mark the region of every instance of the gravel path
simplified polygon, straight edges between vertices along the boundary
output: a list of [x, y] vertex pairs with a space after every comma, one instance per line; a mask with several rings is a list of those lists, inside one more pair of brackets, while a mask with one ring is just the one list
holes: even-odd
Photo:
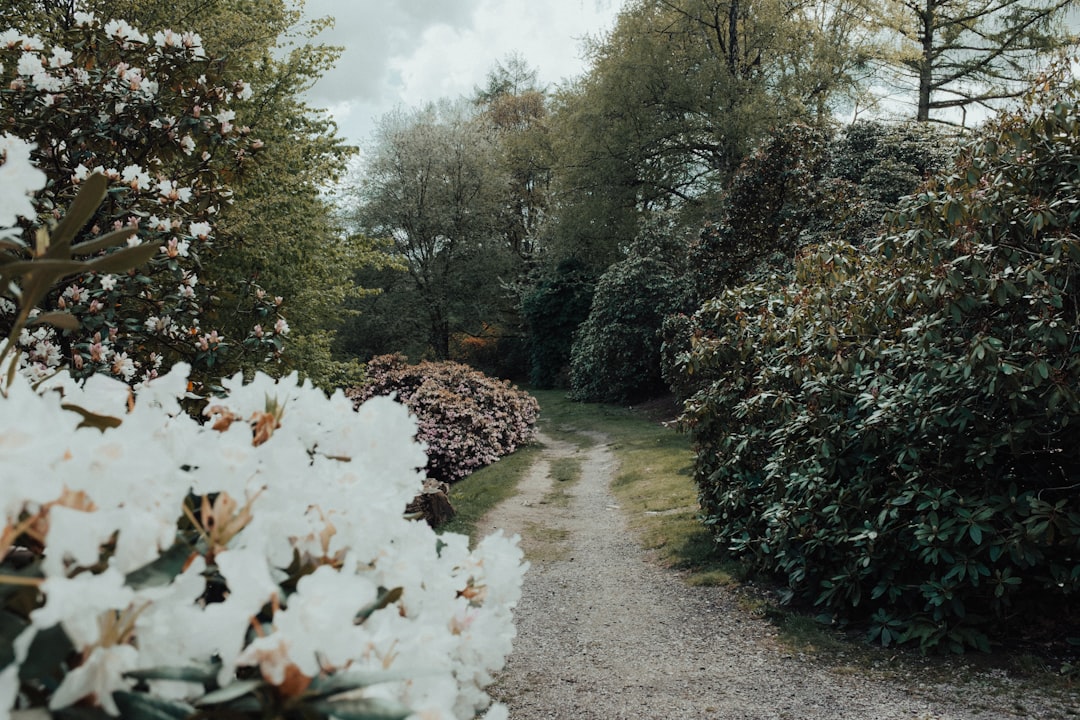
[[[953, 685], [932, 684], [914, 675], [897, 680], [872, 669], [824, 665], [778, 644], [774, 626], [740, 608], [735, 593], [722, 587], [689, 587], [677, 574], [652, 564], [631, 534], [609, 488], [617, 462], [602, 436], [587, 450], [541, 435], [543, 453], [521, 485], [519, 494], [493, 510], [480, 526], [485, 532], [499, 528], [522, 535], [525, 552], [532, 563], [516, 615], [518, 635], [513, 651], [491, 694], [509, 706], [514, 720], [539, 720], [545, 718], [747, 720], [987, 720], [1026, 718], [1053, 720], [1080, 717], [1080, 697], [1054, 698], [1012, 684], [1000, 676], [983, 676]], [[567, 489], [569, 502], [559, 502], [552, 494], [551, 461], [569, 456], [582, 460], [582, 479]]]

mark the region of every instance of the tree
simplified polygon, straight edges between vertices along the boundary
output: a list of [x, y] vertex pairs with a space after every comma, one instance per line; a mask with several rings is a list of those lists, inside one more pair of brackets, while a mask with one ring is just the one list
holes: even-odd
[[698, 449], [696, 473], [704, 515], [721, 548], [785, 579], [791, 597], [826, 611], [866, 621], [872, 639], [951, 649], [989, 648], [988, 634], [1000, 638], [1050, 618], [1071, 618], [1080, 586], [1080, 562], [1075, 551], [1080, 533], [1080, 455], [1075, 426], [1079, 420], [1080, 264], [1075, 187], [1080, 178], [1080, 95], [1072, 78], [1066, 89], [1042, 80], [1023, 110], [994, 119], [924, 191], [905, 200], [886, 233], [860, 247], [838, 240], [801, 253], [792, 280], [780, 286], [747, 283], [707, 303], [697, 315], [702, 325], [682, 366], [700, 389], [686, 404], [685, 422]]
[[520, 56], [511, 55], [504, 64], [499, 62], [488, 75], [486, 87], [477, 90], [474, 101], [484, 121], [493, 132], [498, 151], [499, 164], [508, 177], [509, 187], [502, 221], [505, 240], [511, 251], [523, 259], [531, 259], [541, 250], [540, 236], [549, 210], [554, 159], [548, 124], [549, 100], [547, 92], [538, 85], [536, 71], [528, 67]]
[[724, 0], [639, 0], [627, 5], [611, 34], [589, 46], [591, 69], [585, 78], [559, 95], [553, 126], [559, 169], [557, 239], [562, 252], [603, 266], [623, 256], [640, 228], [639, 219], [659, 210], [679, 210], [690, 224], [698, 223], [704, 198], [714, 196], [754, 145], [773, 128], [807, 116], [825, 122], [835, 101], [855, 88], [855, 72], [868, 53], [858, 42], [857, 25], [838, 3]]
[[412, 112], [396, 111], [381, 118], [357, 191], [356, 224], [366, 236], [391, 239], [396, 257], [404, 264], [416, 293], [422, 301], [428, 343], [436, 359], [449, 359], [451, 334], [458, 331], [474, 331], [499, 304], [501, 290], [498, 279], [512, 269], [514, 263], [499, 232], [509, 181], [500, 167], [492, 132], [463, 104], [443, 103]]
[[54, 338], [58, 351], [54, 360], [69, 362], [76, 375], [105, 371], [134, 383], [180, 360], [193, 364], [200, 380], [214, 379], [236, 367], [240, 347], [262, 358], [275, 349], [278, 332], [274, 307], [253, 293], [239, 299], [249, 325], [234, 336], [225, 338], [213, 324], [214, 286], [202, 271], [217, 234], [216, 219], [230, 196], [230, 183], [250, 165], [258, 146], [248, 129], [234, 123], [233, 102], [241, 102], [250, 88], [207, 55], [196, 34], [156, 32], [151, 36], [121, 20], [104, 21], [81, 14], [45, 39], [9, 31], [0, 74], [4, 88], [3, 125], [13, 135], [34, 141], [35, 157], [51, 180], [37, 198], [38, 224], [47, 228], [83, 185], [99, 174], [109, 186], [107, 197], [89, 220], [70, 230], [81, 255], [100, 253], [109, 231], [138, 228], [132, 243], [161, 243], [161, 253], [137, 271], [104, 270], [105, 276], [81, 275], [43, 299], [40, 310], [69, 310], [80, 323]]
[[[230, 176], [231, 203], [222, 204], [215, 218], [215, 241], [201, 253], [200, 281], [215, 287], [213, 303], [206, 312], [227, 339], [240, 340], [254, 321], [238, 301], [257, 284], [289, 318], [291, 352], [280, 353], [285, 345], [278, 336], [279, 370], [294, 367], [325, 385], [344, 370], [330, 354], [344, 297], [357, 290], [352, 281], [356, 267], [383, 260], [372, 246], [343, 232], [324, 193], [324, 184], [340, 175], [351, 152], [336, 135], [336, 128], [325, 115], [304, 105], [302, 94], [337, 58], [337, 49], [313, 43], [312, 39], [328, 20], [318, 20], [300, 26], [300, 11], [283, 0], [177, 0], [167, 3], [134, 0], [12, 0], [11, 15], [22, 27], [40, 29], [55, 36], [73, 26], [75, 10], [96, 12], [99, 17], [123, 19], [151, 34], [166, 29], [197, 32], [207, 56], [226, 68], [230, 77], [246, 79], [251, 94], [233, 104], [236, 116], [230, 123], [259, 138], [259, 151], [242, 173]], [[243, 359], [246, 370], [262, 363], [262, 356]]]
[[571, 355], [570, 376], [570, 397], [581, 401], [625, 403], [652, 397], [665, 391], [661, 370], [661, 326], [666, 315], [689, 310], [690, 282], [660, 258], [635, 253], [610, 267], [597, 282], [589, 314], [575, 334]]
[[881, 28], [897, 42], [894, 51], [881, 58], [900, 76], [896, 79], [903, 88], [915, 88], [917, 121], [947, 121], [947, 110], [960, 110], [964, 119], [970, 106], [993, 108], [995, 101], [1017, 97], [1026, 91], [1029, 77], [1039, 69], [1036, 65], [1049, 59], [1054, 51], [1077, 43], [1077, 34], [1068, 30], [1064, 20], [1074, 4], [1071, 0], [888, 0], [880, 18]]

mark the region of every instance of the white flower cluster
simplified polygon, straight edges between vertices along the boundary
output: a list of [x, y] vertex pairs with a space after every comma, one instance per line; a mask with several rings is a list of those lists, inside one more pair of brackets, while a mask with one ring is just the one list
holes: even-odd
[[[511, 611], [518, 600], [525, 566], [515, 540], [491, 535], [470, 552], [466, 536], [434, 533], [425, 523], [403, 519], [403, 507], [421, 488], [424, 452], [413, 439], [417, 428], [404, 407], [386, 398], [374, 398], [355, 410], [340, 391], [331, 397], [292, 376], [277, 381], [260, 374], [248, 385], [238, 376], [224, 382], [229, 397], [208, 408], [202, 425], [180, 410], [189, 368], [181, 365], [133, 392], [118, 380], [95, 374], [80, 386], [61, 374], [36, 390], [17, 373], [0, 402], [0, 505], [8, 544], [18, 528], [32, 527], [44, 545], [42, 604], [30, 614], [31, 625], [14, 643], [17, 660], [0, 673], [0, 718], [6, 718], [17, 701], [19, 668], [35, 635], [59, 623], [82, 659], [50, 697], [53, 710], [88, 698], [117, 715], [111, 692], [134, 686], [126, 673], [139, 669], [221, 661], [220, 685], [233, 683], [238, 667], [259, 668], [263, 679], [281, 689], [338, 671], [384, 673], [391, 680], [367, 687], [365, 696], [400, 701], [421, 718], [470, 718], [490, 703], [483, 689], [509, 653], [514, 632]], [[132, 587], [129, 575], [172, 548], [184, 515], [202, 536], [179, 574], [167, 585]], [[151, 690], [164, 698], [194, 700], [205, 692], [200, 684], [152, 680]], [[61, 403], [115, 419], [119, 424], [105, 431], [79, 425], [83, 415], [61, 407]], [[316, 569], [302, 577], [291, 594], [281, 588], [287, 568], [298, 561]], [[395, 600], [358, 623], [355, 618], [387, 589], [401, 589]], [[222, 601], [207, 601], [210, 577], [228, 586]], [[261, 612], [265, 624], [249, 633]], [[500, 706], [489, 717], [506, 716]]]
[[[261, 321], [235, 337], [202, 326], [202, 315], [215, 290], [198, 284], [195, 267], [214, 242], [214, 222], [220, 206], [231, 198], [210, 158], [213, 154], [240, 156], [250, 128], [236, 125], [236, 114], [228, 103], [252, 97], [248, 83], [214, 75], [198, 34], [159, 31], [152, 38], [121, 20], [104, 21], [81, 11], [74, 18], [86, 39], [66, 38], [70, 49], [12, 29], [0, 31], [0, 64], [5, 90], [0, 106], [13, 129], [0, 135], [0, 236], [30, 246], [32, 234], [17, 226], [18, 217], [44, 226], [58, 217], [51, 209], [65, 205], [88, 178], [98, 173], [110, 181], [110, 213], [100, 213], [74, 242], [90, 241], [109, 231], [132, 226], [139, 231], [127, 243], [161, 242], [163, 254], [134, 274], [117, 275], [110, 284], [79, 277], [40, 310], [69, 312], [80, 320], [82, 330], [68, 337], [62, 357], [53, 331], [29, 333], [20, 336], [22, 370], [40, 380], [65, 362], [77, 373], [106, 372], [133, 383], [155, 376], [177, 359], [193, 362], [200, 371], [244, 352], [276, 359], [283, 350], [287, 325], [276, 309], [248, 297]], [[121, 315], [132, 297], [158, 306], [153, 322], [126, 322]], [[31, 164], [31, 153], [50, 159], [42, 165], [50, 176]], [[157, 130], [150, 146], [145, 146], [145, 124]], [[10, 309], [0, 303], [0, 320]], [[157, 78], [170, 78], [162, 89]]]
[[18, 217], [35, 218], [37, 213], [32, 201], [33, 194], [46, 185], [46, 175], [31, 163], [30, 154], [34, 148], [33, 144], [4, 132], [0, 137], [0, 187], [4, 188], [0, 196], [0, 236], [4, 235], [4, 229], [15, 225]]

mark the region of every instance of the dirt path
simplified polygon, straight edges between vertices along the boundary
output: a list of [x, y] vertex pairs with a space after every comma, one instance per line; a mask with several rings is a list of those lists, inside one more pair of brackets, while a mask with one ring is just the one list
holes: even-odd
[[[498, 528], [522, 535], [524, 550], [532, 563], [516, 615], [518, 634], [513, 653], [491, 694], [509, 706], [514, 720], [539, 720], [544, 718], [746, 720], [992, 720], [1075, 718], [1080, 712], [1080, 702], [1052, 700], [1026, 692], [991, 689], [1001, 678], [947, 686], [923, 684], [916, 679], [888, 680], [881, 673], [849, 666], [826, 668], [777, 644], [774, 627], [739, 608], [733, 592], [719, 587], [698, 588], [685, 585], [676, 573], [652, 565], [625, 525], [625, 518], [608, 489], [617, 463], [602, 435], [588, 450], [541, 435], [544, 450], [515, 497], [494, 509], [480, 526], [485, 533]], [[572, 456], [582, 461], [582, 480], [568, 488], [551, 480], [551, 462]]]

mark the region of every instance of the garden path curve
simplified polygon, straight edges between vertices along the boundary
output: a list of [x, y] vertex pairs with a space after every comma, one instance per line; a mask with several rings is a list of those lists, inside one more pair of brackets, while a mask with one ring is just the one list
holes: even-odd
[[[511, 719], [682, 720], [995, 720], [1076, 718], [1080, 703], [1011, 688], [1008, 679], [980, 677], [946, 685], [913, 677], [895, 678], [874, 669], [822, 663], [778, 644], [774, 626], [740, 607], [736, 593], [723, 587], [692, 587], [682, 581], [678, 573], [653, 564], [635, 540], [609, 488], [617, 462], [603, 435], [592, 435], [593, 444], [585, 449], [541, 435], [542, 453], [520, 485], [518, 494], [494, 509], [479, 525], [482, 535], [499, 529], [520, 535], [531, 565], [516, 614], [517, 636], [512, 654], [490, 693], [510, 707]], [[549, 468], [553, 459], [579, 457], [582, 479], [568, 488], [554, 488]], [[569, 496], [560, 503], [553, 489]]]

